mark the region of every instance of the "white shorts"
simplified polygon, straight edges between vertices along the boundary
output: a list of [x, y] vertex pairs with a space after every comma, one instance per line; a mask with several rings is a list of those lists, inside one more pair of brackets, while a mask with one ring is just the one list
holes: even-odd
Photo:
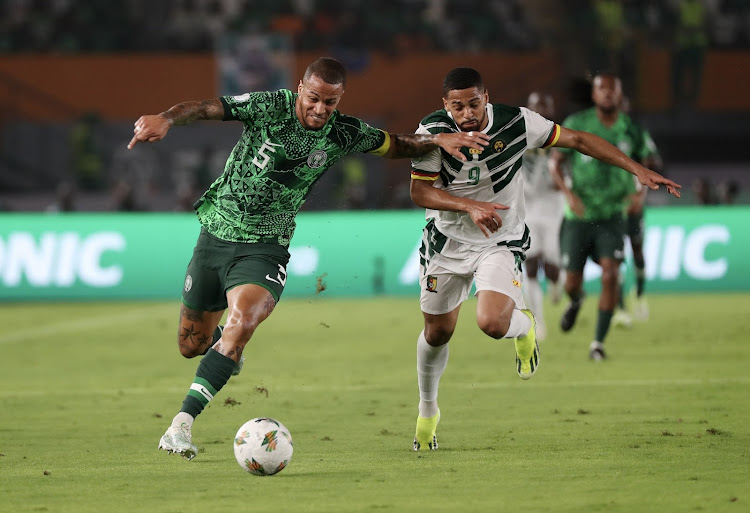
[[516, 307], [520, 309], [525, 308], [521, 285], [522, 281], [521, 264], [521, 257], [506, 247], [502, 246], [480, 247], [463, 244], [447, 238], [444, 246], [423, 265], [420, 281], [421, 294], [420, 301], [422, 311], [428, 314], [439, 315], [451, 312], [468, 298], [473, 281], [476, 286], [476, 291], [488, 290], [505, 294], [515, 301]]
[[530, 247], [526, 252], [527, 258], [537, 258], [541, 257], [545, 262], [559, 267], [560, 263], [560, 229], [562, 222], [562, 217], [539, 217], [531, 219], [527, 215], [526, 222], [529, 229], [531, 238], [531, 243]]

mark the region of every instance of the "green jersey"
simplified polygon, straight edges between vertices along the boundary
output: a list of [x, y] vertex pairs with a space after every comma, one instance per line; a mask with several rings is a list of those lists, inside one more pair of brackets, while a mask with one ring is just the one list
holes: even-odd
[[[622, 169], [573, 150], [561, 148], [570, 160], [570, 170], [572, 181], [571, 190], [579, 196], [585, 207], [584, 220], [607, 219], [624, 212], [629, 196], [636, 192], [636, 181], [633, 175]], [[645, 131], [641, 128], [626, 114], [620, 113], [615, 123], [610, 127], [604, 126], [599, 119], [595, 107], [571, 115], [564, 121], [563, 126], [576, 130], [589, 132], [601, 137], [615, 146], [632, 159], [639, 162], [643, 161], [652, 151], [648, 146], [648, 141]], [[579, 218], [566, 206], [565, 217], [571, 219]]]
[[311, 188], [324, 172], [345, 155], [356, 152], [368, 152], [382, 155], [388, 150], [390, 142], [388, 134], [354, 117], [346, 116], [334, 111], [327, 123], [319, 130], [306, 130], [295, 114], [295, 101], [298, 95], [288, 90], [280, 90], [275, 92], [262, 92], [220, 97], [225, 110], [224, 120], [240, 120], [245, 124], [242, 134], [227, 160], [223, 174], [214, 182], [195, 205], [199, 220], [209, 233], [226, 241], [250, 243], [273, 243], [288, 247], [296, 225], [295, 218]]

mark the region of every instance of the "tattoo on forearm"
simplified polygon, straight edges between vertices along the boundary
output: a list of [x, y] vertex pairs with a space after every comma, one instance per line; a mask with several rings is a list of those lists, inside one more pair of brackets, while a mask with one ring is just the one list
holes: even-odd
[[395, 134], [392, 141], [393, 149], [393, 158], [417, 157], [421, 156], [437, 147], [437, 145], [434, 141], [434, 137], [430, 135], [420, 134]]
[[172, 121], [173, 125], [186, 125], [194, 121], [212, 119], [220, 119], [219, 113], [224, 111], [220, 104], [217, 105], [218, 100], [213, 99], [209, 100], [182, 102], [172, 107], [168, 110], [161, 114], [165, 118]]

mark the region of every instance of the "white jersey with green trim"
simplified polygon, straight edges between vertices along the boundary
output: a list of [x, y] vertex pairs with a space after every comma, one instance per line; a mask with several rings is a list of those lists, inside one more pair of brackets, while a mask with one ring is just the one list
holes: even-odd
[[[486, 108], [488, 123], [483, 132], [490, 136], [490, 143], [482, 151], [462, 149], [467, 161], [463, 162], [439, 148], [418, 159], [412, 160], [412, 179], [435, 180], [434, 186], [444, 190], [457, 197], [464, 197], [484, 202], [494, 202], [509, 206], [507, 210], [497, 210], [503, 224], [500, 229], [486, 237], [467, 213], [426, 209], [426, 219], [434, 219], [436, 229], [450, 238], [465, 244], [484, 247], [502, 244], [514, 250], [525, 251], [529, 244], [529, 233], [525, 223], [524, 178], [520, 171], [524, 153], [527, 149], [544, 147], [553, 143], [558, 133], [559, 127], [539, 114], [522, 107], [514, 107], [501, 104], [488, 104]], [[460, 131], [449, 112], [443, 109], [431, 114], [423, 119], [415, 133], [420, 134], [452, 133]]]

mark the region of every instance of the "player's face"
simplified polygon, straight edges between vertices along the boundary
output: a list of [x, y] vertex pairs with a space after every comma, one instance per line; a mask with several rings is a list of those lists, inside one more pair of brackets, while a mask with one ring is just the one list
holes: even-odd
[[466, 89], [456, 90], [449, 91], [447, 97], [443, 98], [445, 108], [452, 116], [459, 128], [463, 131], [478, 131], [484, 129], [487, 125], [486, 107], [488, 100], [488, 92], [475, 87]]
[[329, 84], [315, 75], [311, 75], [307, 80], [300, 81], [298, 88], [299, 95], [295, 107], [296, 113], [298, 118], [304, 127], [309, 130], [319, 130], [325, 125], [336, 108], [344, 92], [343, 84]]
[[622, 92], [621, 83], [618, 78], [610, 76], [597, 76], [594, 80], [592, 90], [592, 99], [595, 106], [605, 112], [613, 112], [618, 109], [622, 101]]
[[532, 95], [527, 104], [527, 108], [538, 113], [548, 119], [552, 119], [554, 115], [554, 101], [551, 96], [541, 95]]

